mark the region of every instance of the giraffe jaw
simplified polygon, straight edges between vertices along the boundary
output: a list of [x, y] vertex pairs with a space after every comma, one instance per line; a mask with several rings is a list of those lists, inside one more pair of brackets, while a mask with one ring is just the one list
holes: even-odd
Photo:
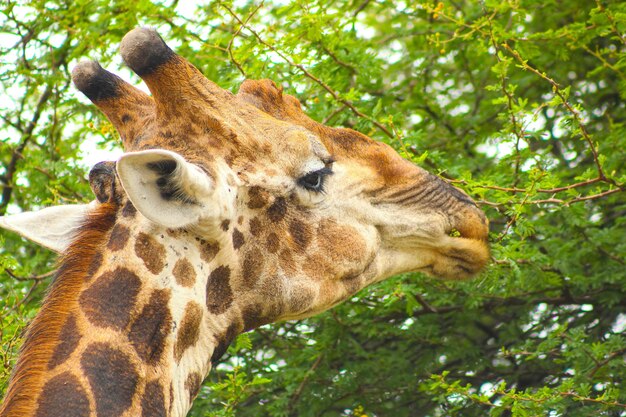
[[488, 243], [483, 240], [458, 237], [451, 237], [442, 235], [437, 245], [428, 244], [421, 240], [411, 242], [407, 241], [400, 247], [396, 246], [383, 252], [386, 258], [392, 260], [386, 265], [384, 277], [400, 273], [413, 272], [421, 272], [434, 277], [449, 280], [461, 280], [470, 278], [480, 272], [491, 258]]
[[434, 260], [432, 264], [425, 270], [427, 274], [451, 280], [457, 280], [469, 278], [481, 271], [490, 259], [490, 252], [487, 243], [483, 240], [446, 236], [442, 239], [445, 243], [444, 246], [435, 251]]
[[490, 252], [485, 233], [480, 234], [478, 238], [471, 236], [460, 236], [454, 237], [445, 231], [453, 229], [443, 215], [434, 213], [422, 217], [419, 222], [410, 223], [399, 214], [396, 218], [397, 223], [377, 227], [381, 240], [381, 244], [383, 248], [383, 258], [388, 259], [385, 276], [401, 273], [418, 271], [436, 277], [451, 280], [458, 280], [470, 278], [480, 272], [486, 265], [490, 257]]

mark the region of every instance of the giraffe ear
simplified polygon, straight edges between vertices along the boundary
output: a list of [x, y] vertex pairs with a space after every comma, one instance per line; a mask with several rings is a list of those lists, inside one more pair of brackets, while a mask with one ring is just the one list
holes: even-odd
[[197, 165], [188, 162], [180, 155], [174, 152], [158, 149], [126, 153], [119, 160], [116, 166], [119, 178], [126, 193], [133, 204], [145, 217], [154, 222], [169, 228], [179, 228], [195, 224], [202, 218], [209, 217], [213, 214], [211, 199], [215, 188], [213, 179]]
[[34, 212], [25, 212], [13, 215], [0, 217], [0, 227], [15, 232], [24, 237], [53, 251], [61, 254], [69, 246], [77, 232], [83, 223], [91, 206], [86, 204], [80, 205], [66, 205], [50, 207]]

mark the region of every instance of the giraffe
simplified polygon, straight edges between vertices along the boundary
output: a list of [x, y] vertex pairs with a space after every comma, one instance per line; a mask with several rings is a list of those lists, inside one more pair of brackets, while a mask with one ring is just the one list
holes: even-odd
[[463, 279], [478, 273], [488, 261], [488, 221], [468, 195], [399, 156], [392, 148], [349, 129], [327, 127], [306, 116], [298, 101], [269, 80], [244, 81], [236, 95], [220, 88], [187, 61], [172, 51], [153, 29], [135, 28], [123, 38], [120, 48], [124, 61], [149, 86], [149, 96], [93, 62], [80, 62], [72, 72], [73, 83], [105, 114], [120, 134], [125, 152], [116, 162], [100, 162], [88, 173], [95, 200], [89, 204], [60, 206], [0, 218], [0, 225], [61, 254], [59, 269], [40, 310], [29, 326], [0, 413], [1, 417], [185, 416], [204, 378], [237, 335], [271, 322], [309, 317], [333, 307], [365, 287], [401, 272], [420, 271], [446, 279]]

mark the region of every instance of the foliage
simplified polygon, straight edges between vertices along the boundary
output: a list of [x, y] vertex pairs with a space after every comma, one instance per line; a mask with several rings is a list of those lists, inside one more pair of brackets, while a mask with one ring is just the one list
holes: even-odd
[[[1, 64], [0, 214], [92, 198], [85, 177], [86, 161], [104, 150], [119, 150], [116, 134], [103, 116], [74, 90], [69, 81], [70, 68], [81, 58], [99, 59], [107, 68], [126, 75], [116, 54], [122, 35], [137, 25], [155, 26], [168, 42], [220, 85], [234, 91], [244, 78], [272, 78], [298, 97], [313, 118], [331, 125], [352, 127], [392, 145], [403, 155], [470, 193], [490, 217], [493, 262], [478, 279], [468, 282], [445, 282], [416, 274], [400, 276], [363, 291], [347, 303], [312, 319], [266, 326], [238, 340], [205, 383], [191, 416], [564, 416], [626, 416], [626, 391], [619, 387], [626, 374], [624, 329], [626, 325], [626, 215], [624, 149], [626, 145], [626, 3], [616, 0], [573, 0], [395, 1], [384, 0], [208, 1], [192, 7], [189, 2], [98, 0], [2, 1]], [[21, 329], [36, 311], [54, 265], [54, 255], [2, 231], [0, 291], [2, 388], [14, 361]]]

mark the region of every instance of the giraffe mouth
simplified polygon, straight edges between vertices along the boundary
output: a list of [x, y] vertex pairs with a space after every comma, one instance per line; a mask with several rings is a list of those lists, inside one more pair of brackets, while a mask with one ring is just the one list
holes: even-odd
[[474, 239], [462, 237], [453, 237], [445, 236], [443, 245], [433, 250], [434, 254], [433, 262], [423, 269], [427, 274], [447, 279], [454, 280], [467, 279], [479, 273], [485, 266], [490, 258], [490, 253], [488, 245], [486, 241], [482, 239]]

